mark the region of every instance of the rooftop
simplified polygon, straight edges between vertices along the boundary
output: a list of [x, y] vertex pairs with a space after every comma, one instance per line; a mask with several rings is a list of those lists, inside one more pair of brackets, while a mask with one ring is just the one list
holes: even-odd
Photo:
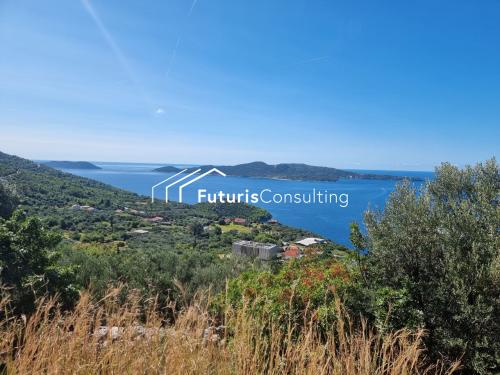
[[271, 249], [277, 246], [277, 245], [270, 243], [262, 243], [251, 241], [245, 240], [242, 240], [234, 242], [235, 245], [245, 246], [252, 247], [259, 247], [267, 249]]
[[299, 241], [295, 241], [297, 242], [295, 243], [306, 247], [312, 245], [323, 243], [327, 240], [319, 238], [318, 238], [305, 238]]

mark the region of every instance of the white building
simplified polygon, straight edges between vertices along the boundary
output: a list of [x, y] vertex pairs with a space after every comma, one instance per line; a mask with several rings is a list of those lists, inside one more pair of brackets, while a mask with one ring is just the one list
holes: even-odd
[[326, 241], [325, 239], [317, 238], [305, 238], [301, 240], [296, 242], [296, 244], [306, 247], [313, 245], [325, 243]]

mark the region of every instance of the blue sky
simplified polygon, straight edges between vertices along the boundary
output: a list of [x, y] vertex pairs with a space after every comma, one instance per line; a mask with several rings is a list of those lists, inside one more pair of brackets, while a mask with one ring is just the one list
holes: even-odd
[[500, 141], [500, 2], [494, 0], [472, 1], [321, 1], [263, 0], [243, 1], [173, 0], [169, 1], [81, 0], [0, 0], [0, 150], [34, 159], [97, 160], [177, 163], [234, 163], [261, 160], [269, 162], [300, 162], [346, 168], [427, 170], [444, 160], [463, 165], [498, 155]]

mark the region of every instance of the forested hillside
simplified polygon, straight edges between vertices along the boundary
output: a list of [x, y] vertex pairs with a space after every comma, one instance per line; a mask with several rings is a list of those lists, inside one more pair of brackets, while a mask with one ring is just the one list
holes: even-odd
[[[65, 173], [25, 159], [0, 153], [0, 210], [6, 218], [17, 205], [27, 218], [36, 217], [44, 229], [54, 231], [63, 237], [58, 246], [57, 265], [71, 268], [75, 277], [74, 282], [79, 288], [95, 288], [97, 294], [103, 293], [109, 283], [122, 282], [133, 288], [138, 288], [151, 295], [158, 294], [165, 298], [175, 290], [174, 280], [180, 282], [191, 294], [200, 286], [212, 286], [216, 289], [223, 288], [226, 277], [233, 277], [250, 265], [250, 260], [229, 258], [232, 241], [239, 239], [264, 239], [278, 243], [296, 239], [312, 233], [280, 225], [269, 226], [262, 223], [271, 217], [269, 213], [262, 209], [246, 205], [211, 205], [207, 204], [191, 205], [159, 202], [151, 203], [150, 199], [88, 179]], [[245, 231], [222, 231], [219, 223], [226, 217], [242, 217], [250, 224]]]
[[[225, 165], [205, 165], [198, 167], [189, 168], [186, 173], [192, 172], [198, 169], [201, 169], [200, 173], [208, 171], [213, 168], [216, 168], [228, 175], [233, 176], [262, 178], [281, 179], [299, 180], [320, 181], [336, 181], [340, 179], [398, 180], [401, 180], [408, 177], [375, 174], [359, 173], [328, 167], [314, 166], [298, 163], [284, 163], [272, 165], [262, 162], [253, 162], [249, 163], [241, 164], [231, 166]], [[171, 166], [166, 166], [155, 169], [158, 172], [178, 172], [182, 170]], [[414, 178], [407, 178], [413, 181]]]

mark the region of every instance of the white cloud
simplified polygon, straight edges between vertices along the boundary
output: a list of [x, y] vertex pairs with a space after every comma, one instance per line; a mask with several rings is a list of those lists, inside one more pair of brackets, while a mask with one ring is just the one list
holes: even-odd
[[165, 110], [162, 108], [157, 108], [155, 112], [157, 115], [161, 115], [165, 113]]

